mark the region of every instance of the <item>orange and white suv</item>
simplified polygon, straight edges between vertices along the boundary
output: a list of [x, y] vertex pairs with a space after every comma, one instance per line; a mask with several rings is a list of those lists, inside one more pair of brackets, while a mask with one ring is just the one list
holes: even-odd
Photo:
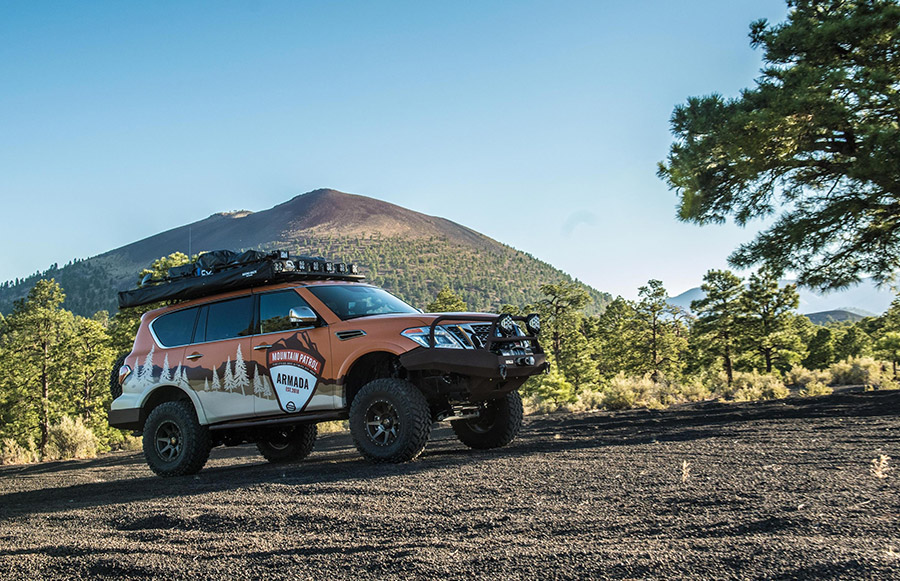
[[361, 455], [375, 462], [405, 462], [418, 456], [426, 445], [433, 422], [448, 420], [461, 442], [476, 449], [502, 447], [514, 439], [522, 424], [522, 403], [517, 391], [527, 378], [549, 367], [538, 341], [539, 317], [470, 313], [425, 314], [382, 289], [363, 282], [355, 267], [311, 257], [289, 257], [285, 252], [236, 254], [222, 251], [202, 255], [198, 261], [160, 281], [120, 294], [120, 306], [133, 306], [166, 300], [178, 303], [144, 313], [132, 351], [117, 363], [112, 384], [114, 398], [108, 420], [112, 426], [143, 433], [143, 450], [149, 467], [160, 476], [191, 474], [203, 468], [212, 446], [255, 442], [261, 454], [271, 462], [297, 461], [312, 452], [318, 422], [349, 419], [351, 435]]

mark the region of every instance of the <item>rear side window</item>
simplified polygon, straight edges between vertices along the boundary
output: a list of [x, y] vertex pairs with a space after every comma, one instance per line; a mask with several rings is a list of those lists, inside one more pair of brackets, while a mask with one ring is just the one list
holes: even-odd
[[289, 330], [295, 327], [289, 320], [290, 310], [300, 307], [309, 307], [308, 303], [293, 290], [263, 294], [259, 295], [260, 301], [260, 333], [266, 333]]
[[192, 335], [198, 310], [199, 308], [195, 307], [166, 314], [159, 317], [152, 322], [151, 327], [159, 342], [166, 347], [173, 347], [185, 345], [191, 342]]
[[205, 337], [200, 328], [194, 337], [194, 342], [213, 341], [252, 335], [252, 311], [253, 299], [249, 296], [210, 304], [206, 307], [207, 311], [207, 319], [205, 327]]

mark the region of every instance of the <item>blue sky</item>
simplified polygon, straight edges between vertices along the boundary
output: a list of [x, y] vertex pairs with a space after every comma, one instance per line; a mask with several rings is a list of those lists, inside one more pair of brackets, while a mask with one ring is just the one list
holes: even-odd
[[718, 92], [733, 97], [758, 75], [761, 55], [749, 47], [748, 25], [758, 17], [781, 22], [787, 13], [783, 0], [484, 2], [9, 2], [0, 4], [0, 190], [4, 211], [0, 281], [25, 276], [52, 263], [91, 256], [222, 210], [262, 210], [321, 186], [369, 196], [459, 222], [549, 262], [601, 290], [634, 298], [639, 285], [657, 277], [673, 295], [699, 284], [705, 270], [725, 267], [727, 254], [756, 231], [727, 225], [699, 227], [675, 221], [675, 195], [654, 175], [671, 142], [668, 121], [674, 106], [690, 96]]

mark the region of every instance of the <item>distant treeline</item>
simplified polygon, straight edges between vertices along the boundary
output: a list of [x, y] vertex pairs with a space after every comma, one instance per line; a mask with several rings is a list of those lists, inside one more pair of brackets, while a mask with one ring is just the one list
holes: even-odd
[[639, 300], [614, 299], [600, 315], [586, 315], [584, 308], [591, 300], [580, 288], [567, 283], [543, 285], [544, 299], [526, 307], [506, 306], [504, 310], [521, 313], [535, 310], [542, 313], [545, 324], [541, 340], [555, 366], [549, 375], [531, 379], [524, 390], [537, 408], [625, 408], [635, 406], [663, 407], [678, 402], [715, 397], [740, 400], [785, 397], [792, 386], [797, 394], [812, 395], [831, 393], [831, 385], [858, 384], [870, 387], [897, 387], [897, 365], [900, 360], [900, 300], [895, 300], [890, 309], [881, 317], [867, 317], [858, 322], [817, 325], [796, 311], [799, 301], [795, 285], [779, 286], [777, 274], [764, 268], [745, 281], [729, 271], [710, 270], [704, 278], [705, 298], [692, 302], [692, 313], [669, 304], [663, 283], [654, 279], [639, 289]]

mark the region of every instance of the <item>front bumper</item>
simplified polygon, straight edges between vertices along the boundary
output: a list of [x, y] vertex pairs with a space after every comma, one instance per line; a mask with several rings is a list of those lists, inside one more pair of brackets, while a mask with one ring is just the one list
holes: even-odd
[[[497, 399], [512, 391], [519, 389], [529, 377], [547, 370], [549, 366], [543, 353], [526, 356], [503, 356], [484, 350], [466, 350], [419, 347], [404, 354], [399, 357], [401, 363], [407, 371], [432, 373], [455, 374], [465, 378], [465, 399], [473, 402]], [[526, 365], [520, 359], [530, 358], [534, 361]]]
[[434, 370], [474, 377], [501, 380], [526, 378], [546, 370], [546, 358], [544, 354], [502, 356], [486, 350], [476, 350], [429, 348], [419, 347], [400, 356], [401, 364], [410, 371]]

